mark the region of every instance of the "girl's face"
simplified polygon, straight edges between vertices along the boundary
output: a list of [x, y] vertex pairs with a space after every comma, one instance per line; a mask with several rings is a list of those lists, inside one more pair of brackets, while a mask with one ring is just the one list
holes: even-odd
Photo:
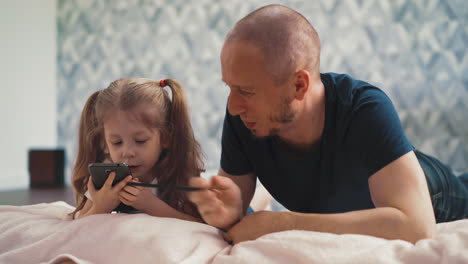
[[136, 119], [136, 117], [132, 112], [117, 110], [108, 116], [104, 122], [104, 132], [106, 145], [110, 154], [112, 161], [118, 163], [127, 163], [132, 171], [132, 176], [140, 179], [140, 181], [149, 182], [153, 179], [155, 175], [153, 170], [154, 166], [159, 159], [163, 148], [161, 141], [160, 131], [155, 128], [150, 129], [141, 121]]

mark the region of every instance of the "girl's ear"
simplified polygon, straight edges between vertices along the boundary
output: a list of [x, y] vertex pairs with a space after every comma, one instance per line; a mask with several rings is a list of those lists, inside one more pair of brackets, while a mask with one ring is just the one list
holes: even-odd
[[164, 149], [168, 149], [169, 147], [169, 137], [167, 132], [163, 132], [162, 130], [159, 130], [161, 148]]

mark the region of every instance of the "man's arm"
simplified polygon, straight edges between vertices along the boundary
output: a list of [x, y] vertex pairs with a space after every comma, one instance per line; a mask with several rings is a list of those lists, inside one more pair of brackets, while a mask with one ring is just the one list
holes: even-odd
[[227, 233], [235, 243], [255, 239], [262, 235], [274, 232], [290, 230], [305, 230], [343, 234], [365, 234], [390, 239], [402, 239], [414, 243], [419, 240], [432, 237], [435, 231], [435, 220], [425, 176], [413, 151], [411, 151], [384, 167], [369, 178], [369, 186], [372, 199], [376, 208], [372, 209], [333, 214], [309, 214], [290, 212], [262, 212], [251, 214], [245, 217]]
[[196, 204], [199, 212], [205, 222], [210, 225], [227, 230], [241, 219], [246, 212], [255, 190], [256, 179], [254, 174], [236, 175], [238, 176], [231, 175], [220, 169], [218, 175], [213, 177], [208, 181], [202, 178], [196, 177], [190, 179], [190, 186], [201, 188], [204, 190], [188, 193], [188, 197], [192, 202]]

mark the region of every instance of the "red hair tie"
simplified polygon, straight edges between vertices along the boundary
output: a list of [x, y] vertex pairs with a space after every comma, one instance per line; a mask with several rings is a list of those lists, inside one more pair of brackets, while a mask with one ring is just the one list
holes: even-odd
[[161, 80], [160, 81], [160, 85], [161, 87], [165, 87], [166, 85], [165, 80], [163, 79]]

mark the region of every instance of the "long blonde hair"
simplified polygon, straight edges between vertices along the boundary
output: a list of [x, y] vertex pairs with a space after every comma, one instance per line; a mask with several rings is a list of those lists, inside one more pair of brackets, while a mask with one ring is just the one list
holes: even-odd
[[[158, 81], [142, 78], [127, 78], [114, 81], [106, 89], [94, 92], [88, 99], [81, 114], [79, 129], [79, 139], [77, 156], [72, 176], [72, 182], [75, 192], [77, 208], [71, 214], [74, 218], [77, 212], [83, 208], [87, 200], [85, 194], [87, 190], [87, 183], [89, 178], [88, 163], [103, 162], [106, 157], [103, 123], [107, 115], [111, 115], [113, 110], [134, 111], [144, 106], [145, 110], [137, 113], [147, 127], [158, 128], [161, 132], [161, 141], [167, 142], [167, 149], [155, 166], [158, 173], [158, 183], [170, 186], [187, 184], [190, 176], [198, 176], [204, 171], [204, 167], [200, 145], [195, 139], [190, 121], [185, 95], [181, 86], [176, 80], [170, 79], [163, 80], [165, 84], [170, 87], [172, 94], [172, 101], [167, 92]], [[198, 212], [194, 204], [187, 199], [185, 193], [167, 188], [159, 192], [158, 196], [174, 208], [185, 213], [198, 217]]]

